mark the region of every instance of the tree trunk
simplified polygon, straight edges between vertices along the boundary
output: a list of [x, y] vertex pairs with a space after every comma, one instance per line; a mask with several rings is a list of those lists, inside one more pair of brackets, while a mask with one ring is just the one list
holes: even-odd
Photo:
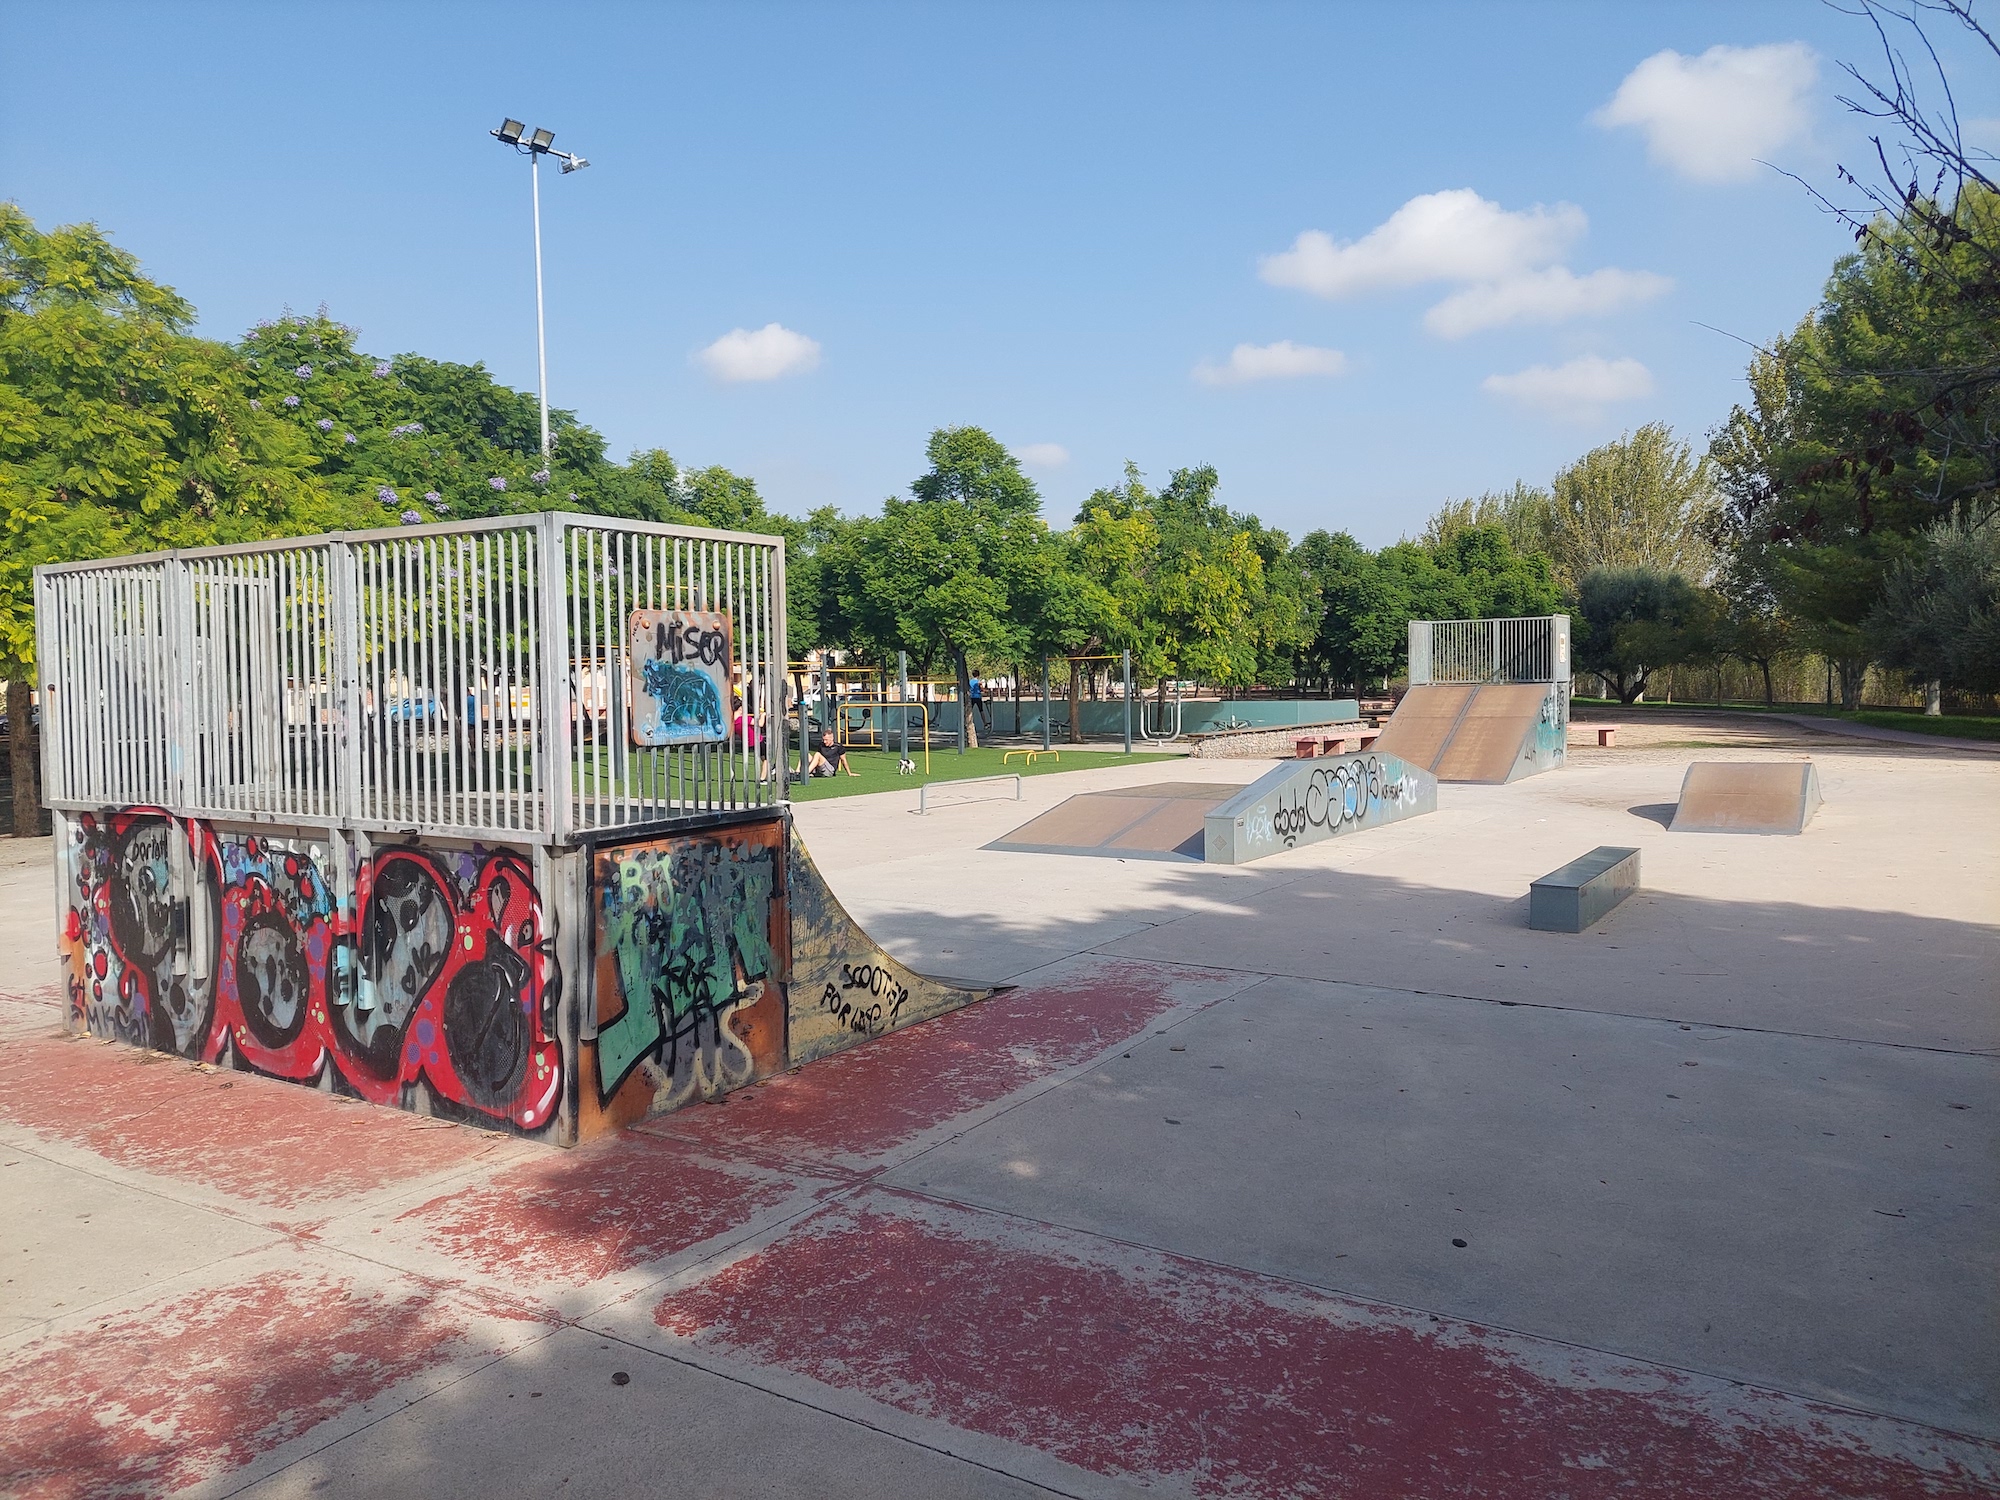
[[1774, 690], [1771, 663], [1767, 658], [1758, 663], [1761, 672], [1764, 689], [1764, 701], [1767, 708], [1774, 705]]
[[964, 724], [964, 743], [968, 749], [978, 749], [978, 722], [970, 698], [969, 668], [963, 652], [954, 653], [957, 677], [957, 688], [961, 717]]
[[1081, 745], [1084, 741], [1081, 726], [1082, 686], [1082, 663], [1072, 657], [1070, 661], [1068, 743]]
[[1860, 708], [1867, 664], [1866, 660], [1845, 659], [1838, 662], [1838, 670], [1842, 708], [1849, 710]]
[[23, 837], [37, 837], [41, 831], [41, 800], [39, 796], [37, 738], [32, 721], [31, 684], [25, 681], [10, 681], [6, 686], [9, 732], [10, 773], [12, 781], [12, 820], [14, 834]]
[[1937, 717], [1942, 715], [1941, 698], [1941, 683], [1937, 678], [1924, 682], [1924, 716]]

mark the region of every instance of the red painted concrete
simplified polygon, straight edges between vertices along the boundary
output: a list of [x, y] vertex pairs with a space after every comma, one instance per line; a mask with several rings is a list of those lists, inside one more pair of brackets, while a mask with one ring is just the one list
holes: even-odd
[[84, 1330], [49, 1336], [15, 1352], [0, 1374], [0, 1490], [17, 1500], [160, 1496], [235, 1468], [448, 1357], [460, 1339], [459, 1318], [426, 1293], [379, 1298], [324, 1276], [273, 1272], [236, 1285], [210, 1289], [130, 1312]]
[[749, 1090], [731, 1094], [724, 1105], [695, 1106], [652, 1120], [638, 1128], [700, 1142], [717, 1154], [860, 1167], [940, 1124], [994, 1102], [1033, 1082], [1088, 1060], [1183, 1000], [1240, 979], [1115, 961], [1096, 964], [1059, 983], [1009, 991], [963, 1010], [899, 1031]]
[[86, 1038], [31, 1037], [0, 1046], [0, 1118], [46, 1138], [80, 1145], [122, 1166], [203, 1185], [264, 1205], [284, 1209], [360, 1193], [472, 1162], [503, 1148], [500, 1139], [444, 1122], [327, 1096], [292, 1084], [224, 1071], [202, 1072], [185, 1060]]
[[[1940, 1451], [1927, 1431], [1752, 1392], [1316, 1293], [1163, 1255], [1134, 1252], [1123, 1266], [1101, 1259], [1112, 1247], [1064, 1234], [1033, 1235], [998, 1217], [867, 1193], [868, 1206], [832, 1208], [704, 1283], [665, 1297], [654, 1312], [660, 1326], [711, 1350], [794, 1371], [928, 1418], [1021, 1443], [1103, 1475], [1179, 1483], [1207, 1496], [1470, 1497], [1583, 1500], [1638, 1495], [1658, 1499], [1992, 1496], [2000, 1448], [1953, 1439]], [[1966, 1474], [1953, 1456], [1983, 1454], [1984, 1477]], [[1862, 1446], [1856, 1429], [1882, 1434], [1880, 1446]]]
[[683, 1143], [627, 1133], [604, 1143], [524, 1163], [498, 1174], [491, 1183], [434, 1199], [400, 1216], [423, 1225], [427, 1244], [480, 1271], [515, 1282], [534, 1281], [578, 1285], [661, 1259], [748, 1223], [792, 1194], [791, 1183], [751, 1171], [726, 1169], [700, 1160]]

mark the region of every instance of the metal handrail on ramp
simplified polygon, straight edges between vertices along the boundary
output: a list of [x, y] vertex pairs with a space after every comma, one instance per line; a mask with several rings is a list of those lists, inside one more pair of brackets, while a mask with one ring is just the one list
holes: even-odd
[[1014, 801], [1023, 800], [1021, 774], [1008, 774], [936, 783], [926, 783], [920, 787], [917, 813], [921, 815], [927, 812], [927, 793], [935, 787], [957, 787], [970, 786], [999, 781], [1011, 780], [1014, 784]]

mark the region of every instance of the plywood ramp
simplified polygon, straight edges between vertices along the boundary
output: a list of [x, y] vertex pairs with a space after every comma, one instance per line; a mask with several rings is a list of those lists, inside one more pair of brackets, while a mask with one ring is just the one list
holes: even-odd
[[1428, 771], [1442, 781], [1503, 783], [1561, 765], [1563, 757], [1561, 722], [1542, 725], [1543, 712], [1552, 690], [1550, 684], [1420, 684], [1409, 688], [1372, 748]]
[[1688, 766], [1671, 831], [1790, 835], [1800, 834], [1822, 804], [1817, 775], [1811, 760], [1776, 762], [1697, 762]]
[[1205, 814], [1239, 790], [1233, 786], [1194, 782], [1164, 782], [1076, 795], [1032, 819], [986, 847], [1000, 851], [1097, 855], [1125, 858], [1201, 859]]
[[1433, 772], [1467, 707], [1479, 689], [1472, 685], [1417, 685], [1409, 688], [1372, 748]]
[[1501, 783], [1509, 780], [1525, 743], [1533, 733], [1548, 689], [1544, 684], [1498, 684], [1479, 687], [1465, 710], [1454, 733], [1431, 770], [1443, 781]]

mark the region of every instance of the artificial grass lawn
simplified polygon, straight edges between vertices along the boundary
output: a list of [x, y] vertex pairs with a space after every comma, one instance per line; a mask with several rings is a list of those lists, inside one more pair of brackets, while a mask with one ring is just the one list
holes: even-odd
[[920, 785], [1007, 774], [1040, 776], [1068, 771], [1176, 760], [1184, 757], [1155, 753], [1126, 753], [1059, 746], [1060, 759], [1038, 752], [1032, 765], [1019, 752], [1004, 766], [1003, 755], [1016, 747], [1001, 746], [968, 750], [962, 755], [951, 749], [932, 749], [926, 776], [922, 750], [913, 748], [912, 757], [918, 768], [914, 776], [897, 775], [898, 756], [895, 751], [849, 750], [848, 761], [857, 774], [790, 782], [789, 795], [795, 801], [805, 801], [902, 789], [913, 791]]

